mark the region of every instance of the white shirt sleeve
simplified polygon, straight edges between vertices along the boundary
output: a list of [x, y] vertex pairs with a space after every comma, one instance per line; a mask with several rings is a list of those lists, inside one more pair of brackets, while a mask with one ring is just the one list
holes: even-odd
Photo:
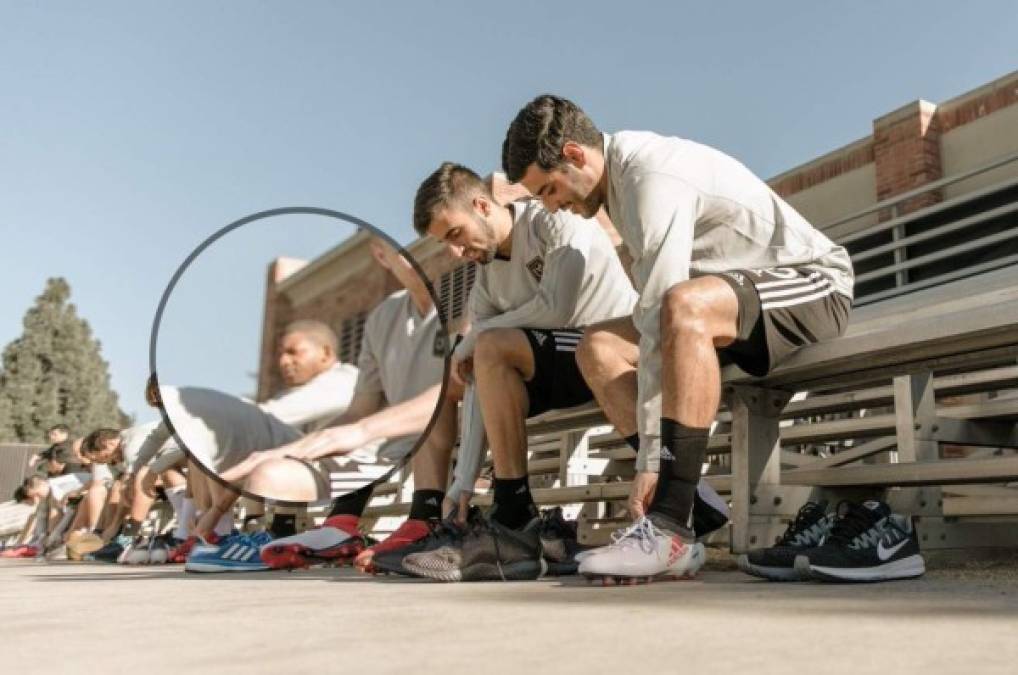
[[260, 408], [290, 426], [299, 427], [323, 419], [331, 419], [345, 412], [351, 402], [357, 375], [355, 369], [339, 365], [323, 372], [305, 384], [287, 390], [276, 397], [259, 404]]
[[560, 328], [568, 325], [575, 313], [586, 270], [592, 242], [592, 232], [566, 224], [552, 214], [545, 214], [545, 247], [543, 271], [537, 292], [531, 299], [514, 309], [487, 317], [476, 317], [470, 333], [466, 336], [457, 349], [457, 356], [461, 358], [472, 354], [477, 335], [484, 330], [503, 327], [510, 328]]
[[638, 369], [638, 424], [640, 444], [636, 467], [638, 471], [657, 471], [659, 467], [660, 441], [661, 393], [660, 314], [664, 294], [675, 284], [688, 280], [692, 251], [694, 229], [701, 200], [699, 192], [679, 179], [663, 174], [635, 172], [623, 177], [625, 213], [622, 220], [638, 232], [639, 257], [631, 270], [640, 295], [632, 318], [640, 334], [640, 357]]
[[453, 473], [453, 481], [447, 493], [452, 500], [457, 500], [462, 492], [472, 493], [482, 465], [487, 445], [481, 409], [474, 385], [467, 385], [464, 396], [460, 440], [455, 469]]
[[128, 472], [135, 475], [142, 467], [147, 465], [156, 455], [159, 451], [172, 437], [164, 422], [160, 422], [147, 436], [141, 444], [132, 462], [129, 459]]

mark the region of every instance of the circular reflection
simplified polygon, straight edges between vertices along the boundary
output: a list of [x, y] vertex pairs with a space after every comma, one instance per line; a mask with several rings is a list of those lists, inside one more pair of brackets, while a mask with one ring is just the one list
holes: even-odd
[[[160, 410], [162, 432], [167, 441], [157, 451], [171, 458], [178, 447], [215, 483], [257, 500], [286, 505], [324, 503], [352, 492], [369, 490], [401, 469], [425, 442], [438, 421], [447, 386], [450, 355], [445, 318], [432, 285], [415, 259], [386, 233], [363, 220], [339, 211], [314, 207], [284, 207], [248, 215], [216, 231], [192, 251], [175, 271], [162, 295], [153, 322], [149, 346], [150, 382], [145, 397]], [[160, 330], [167, 304], [184, 273], [213, 243], [242, 226], [265, 219], [294, 215], [315, 215], [338, 219], [370, 235], [364, 264], [378, 266], [392, 275], [404, 289], [390, 294], [368, 312], [361, 328], [366, 339], [356, 366], [338, 360], [339, 340], [329, 325], [314, 318], [291, 321], [281, 333], [276, 364], [283, 392], [260, 404], [211, 388], [159, 382], [157, 360]], [[390, 404], [427, 399], [433, 395], [436, 401], [423, 431], [391, 438], [370, 438], [352, 421], [372, 397]], [[310, 424], [327, 425], [326, 429], [304, 434]]]

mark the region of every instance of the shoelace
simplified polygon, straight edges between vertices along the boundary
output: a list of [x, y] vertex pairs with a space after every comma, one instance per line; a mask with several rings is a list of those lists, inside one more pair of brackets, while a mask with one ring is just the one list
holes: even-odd
[[810, 527], [818, 520], [814, 516], [816, 511], [823, 508], [815, 502], [807, 502], [799, 509], [795, 518], [788, 526], [783, 534], [777, 539], [776, 544], [781, 545], [792, 543], [796, 536]]
[[873, 515], [867, 508], [849, 503], [842, 514], [836, 519], [829, 535], [825, 540], [824, 544], [835, 544], [843, 546], [848, 544], [859, 535], [870, 529], [876, 523]]
[[652, 523], [645, 515], [627, 528], [618, 530], [612, 534], [612, 547], [625, 548], [635, 545], [639, 546], [644, 553], [651, 554], [655, 549], [654, 537], [659, 536], [665, 536], [663, 532]]

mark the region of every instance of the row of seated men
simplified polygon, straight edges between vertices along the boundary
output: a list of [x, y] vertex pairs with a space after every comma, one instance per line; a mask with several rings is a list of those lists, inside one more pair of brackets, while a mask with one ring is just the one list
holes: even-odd
[[[693, 577], [705, 563], [703, 537], [727, 523], [728, 505], [700, 479], [711, 423], [718, 409], [720, 365], [733, 362], [752, 374], [765, 374], [797, 348], [843, 332], [851, 304], [852, 269], [844, 248], [834, 245], [741, 165], [714, 149], [645, 132], [603, 133], [570, 101], [545, 95], [527, 105], [509, 129], [502, 162], [512, 184], [446, 161], [421, 184], [414, 202], [414, 228], [480, 269], [469, 298], [468, 326], [454, 343], [448, 377], [444, 377], [448, 339], [425, 283], [402, 255], [379, 237], [370, 242], [373, 259], [403, 285], [369, 314], [357, 365], [336, 363], [336, 337], [325, 325], [304, 320], [289, 327], [280, 342], [279, 371], [289, 390], [259, 405], [211, 390], [149, 384], [146, 397], [173, 422], [93, 431], [81, 443], [82, 455], [120, 479], [128, 494], [118, 540], [105, 530], [92, 557], [136, 561], [179, 561], [191, 572], [251, 571], [348, 562], [367, 574], [382, 571], [447, 581], [536, 579], [546, 574], [576, 572], [610, 583]], [[616, 532], [610, 545], [582, 552], [560, 511], [539, 512], [528, 485], [526, 420], [532, 416], [597, 401], [621, 437], [637, 452], [637, 474], [627, 506], [634, 523]], [[912, 524], [877, 500], [836, 506], [808, 502], [777, 544], [740, 558], [743, 571], [772, 580], [808, 578], [870, 580], [915, 577], [925, 570]], [[357, 528], [375, 482], [406, 462], [411, 464], [414, 488], [407, 520], [380, 543], [367, 540]], [[233, 508], [243, 491], [286, 503], [332, 500], [323, 525], [297, 533], [294, 516], [278, 509], [264, 531], [233, 534]], [[156, 484], [179, 497], [175, 538], [161, 543], [137, 537]], [[493, 506], [485, 515], [469, 505], [487, 445], [494, 465]], [[606, 230], [605, 206], [634, 263], [628, 275]], [[535, 155], [534, 144], [550, 144], [552, 160]]]

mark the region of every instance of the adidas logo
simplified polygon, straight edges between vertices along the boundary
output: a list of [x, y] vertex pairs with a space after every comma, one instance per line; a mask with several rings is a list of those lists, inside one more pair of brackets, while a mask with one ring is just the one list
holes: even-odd
[[525, 486], [521, 486], [516, 490], [515, 494], [523, 494], [527, 491], [527, 487]]
[[438, 502], [437, 498], [433, 497], [430, 498], [424, 501], [426, 505], [434, 506], [438, 506]]
[[728, 275], [740, 286], [745, 286], [745, 279], [744, 275], [738, 272], [729, 272]]
[[543, 346], [543, 343], [547, 340], [547, 335], [543, 333], [537, 332], [533, 332], [532, 334], [537, 342], [538, 342], [539, 346]]
[[675, 460], [675, 456], [666, 446], [662, 446], [660, 454], [660, 459], [664, 460], [673, 461]]

